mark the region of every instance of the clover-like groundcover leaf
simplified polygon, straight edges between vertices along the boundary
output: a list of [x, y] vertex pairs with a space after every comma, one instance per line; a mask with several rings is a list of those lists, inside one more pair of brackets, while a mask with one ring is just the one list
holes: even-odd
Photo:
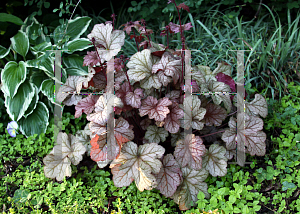
[[149, 142], [159, 143], [160, 141], [163, 142], [167, 139], [165, 138], [170, 134], [163, 128], [158, 128], [157, 126], [153, 125], [150, 126], [149, 125], [145, 134], [145, 138], [149, 140]]
[[167, 197], [171, 197], [176, 191], [177, 187], [181, 184], [180, 183], [182, 177], [182, 173], [180, 167], [174, 158], [172, 154], [168, 154], [164, 157], [163, 161], [163, 165], [158, 174], [154, 174], [155, 177], [157, 181], [158, 185], [156, 188], [159, 189], [162, 194]]
[[82, 159], [82, 155], [86, 152], [86, 148], [80, 142], [76, 141], [76, 137], [71, 134], [68, 135], [65, 133], [60, 132], [57, 137], [57, 141], [58, 145], [55, 145], [53, 149], [43, 160], [44, 164], [45, 164], [44, 169], [45, 176], [49, 178], [55, 178], [59, 181], [62, 181], [65, 176], [71, 176], [71, 163], [76, 166]]
[[188, 134], [184, 140], [179, 140], [175, 148], [174, 155], [178, 163], [179, 163], [181, 167], [185, 167], [188, 166], [196, 170], [200, 170], [202, 167], [202, 157], [205, 153], [206, 152], [205, 147], [202, 140], [199, 136], [195, 136], [194, 134]]
[[157, 187], [157, 182], [155, 176], [151, 172], [155, 173], [155, 174], [159, 173], [162, 166], [162, 162], [158, 159], [161, 158], [165, 151], [165, 149], [161, 146], [156, 143], [149, 143], [142, 145], [138, 147], [134, 142], [130, 141], [122, 146], [121, 152], [118, 158], [111, 163], [110, 168], [112, 168], [113, 180], [116, 187], [129, 186], [134, 179], [137, 187], [140, 191], [150, 190]]
[[[244, 142], [251, 156], [256, 155], [261, 156], [265, 155], [266, 150], [266, 146], [265, 142], [266, 138], [266, 134], [259, 130], [263, 130], [263, 120], [257, 117], [253, 116], [249, 116], [243, 112], [237, 115], [237, 120], [231, 116], [229, 123], [230, 129], [225, 131], [222, 136], [222, 141], [226, 142], [226, 146], [227, 150], [236, 149], [236, 143], [235, 139], [237, 136], [238, 150], [241, 144], [242, 146]], [[244, 114], [244, 121], [242, 118], [242, 114]], [[235, 127], [238, 126], [238, 129]], [[245, 119], [245, 124], [244, 122]]]
[[215, 177], [218, 176], [225, 176], [227, 173], [227, 158], [225, 157], [226, 151], [226, 149], [222, 146], [217, 145], [219, 144], [213, 144], [211, 145], [210, 145], [209, 149], [203, 157], [203, 160], [202, 167], [209, 171], [211, 175]]
[[204, 193], [205, 196], [208, 200], [210, 197], [210, 195], [207, 190], [208, 188], [207, 184], [203, 181], [207, 178], [209, 174], [207, 170], [203, 169], [199, 171], [185, 167], [181, 169], [182, 171], [183, 177], [183, 181], [177, 189], [173, 196], [170, 197], [175, 201], [175, 203], [179, 204], [179, 209], [182, 210], [187, 210], [191, 208], [191, 202], [194, 206], [197, 201], [197, 196], [200, 191]]
[[142, 117], [148, 114], [148, 115], [150, 119], [154, 119], [157, 121], [162, 122], [167, 116], [167, 115], [170, 111], [168, 107], [166, 106], [172, 105], [172, 102], [168, 99], [170, 98], [165, 97], [158, 100], [154, 97], [150, 96], [149, 95], [146, 99], [142, 100], [142, 105], [140, 109], [139, 110], [140, 116]]

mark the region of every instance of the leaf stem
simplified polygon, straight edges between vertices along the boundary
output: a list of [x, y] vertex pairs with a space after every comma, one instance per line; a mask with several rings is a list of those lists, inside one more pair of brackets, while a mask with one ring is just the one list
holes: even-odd
[[199, 137], [205, 137], [219, 133], [225, 132], [227, 130], [223, 130], [221, 131], [220, 131], [213, 133], [201, 136]]
[[135, 31], [133, 29], [134, 37], [136, 44], [138, 52], [139, 52], [139, 50], [138, 43], [137, 43]]

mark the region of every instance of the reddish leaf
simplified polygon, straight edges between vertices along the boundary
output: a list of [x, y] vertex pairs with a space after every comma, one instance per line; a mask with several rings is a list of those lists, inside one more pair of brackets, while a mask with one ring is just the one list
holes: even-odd
[[156, 188], [159, 189], [162, 194], [167, 197], [171, 197], [176, 191], [177, 188], [180, 184], [180, 178], [182, 177], [182, 173], [180, 168], [178, 164], [174, 158], [172, 154], [168, 154], [164, 157], [163, 161], [163, 165], [158, 174], [154, 174], [155, 177], [157, 181], [158, 185]]
[[107, 84], [106, 85], [106, 80], [105, 75], [101, 72], [97, 73], [96, 73], [93, 78], [94, 87], [100, 90], [106, 89], [105, 88]]
[[[171, 21], [169, 24], [171, 31], [172, 31], [176, 33], [180, 32], [180, 25], [172, 23]], [[184, 32], [185, 31], [186, 31], [193, 27], [191, 24], [191, 22], [189, 23], [185, 23], [187, 24], [181, 25], [181, 26]]]
[[143, 90], [139, 88], [138, 88], [133, 92], [128, 92], [125, 97], [126, 104], [127, 104], [135, 108], [140, 108], [141, 104], [141, 99], [144, 95], [143, 94]]
[[[89, 65], [93, 67], [94, 66], [98, 64], [99, 65], [101, 64], [99, 63], [100, 61], [98, 58], [96, 51], [92, 51], [90, 52], [88, 51], [86, 56], [84, 58], [83, 66], [87, 66]], [[103, 61], [103, 59], [101, 63], [105, 62]]]
[[95, 162], [102, 161], [106, 160], [107, 159], [107, 155], [106, 138], [106, 134], [104, 135], [100, 135], [102, 136], [97, 135], [93, 138], [92, 138], [90, 142], [92, 146], [91, 149], [91, 154], [90, 152], [91, 159], [95, 161]]
[[88, 97], [84, 98], [78, 102], [76, 106], [75, 107], [76, 112], [75, 113], [75, 118], [79, 118], [82, 114], [82, 112], [89, 114], [94, 110], [95, 106], [96, 103], [100, 96], [98, 95], [89, 95]]
[[173, 56], [168, 52], [165, 52], [162, 57], [160, 61], [154, 65], [153, 65], [152, 69], [152, 73], [156, 73], [159, 71], [163, 71], [163, 73], [167, 76], [172, 77], [173, 79], [174, 84], [176, 84], [181, 74], [181, 60], [175, 60]]
[[133, 126], [130, 127], [129, 124], [124, 118], [120, 117], [116, 122], [114, 132], [115, 130], [115, 137], [119, 145], [123, 145], [122, 144], [134, 139], [134, 133], [132, 129], [133, 129]]
[[212, 103], [208, 103], [206, 107], [206, 113], [204, 117], [205, 123], [208, 126], [212, 126], [212, 125], [216, 126], [220, 126], [227, 116], [226, 110], [220, 106]]
[[140, 109], [139, 108], [140, 116], [142, 117], [148, 114], [149, 118], [151, 119], [155, 119], [156, 121], [160, 121], [160, 122], [164, 120], [169, 112], [170, 112], [169, 108], [166, 106], [172, 105], [172, 102], [167, 98], [166, 97], [159, 99], [159, 102], [155, 97], [149, 96], [146, 99], [142, 100], [142, 105]]
[[146, 130], [149, 125], [151, 124], [151, 122], [153, 121], [148, 118], [145, 119], [140, 122], [140, 124], [142, 129], [145, 130]]
[[184, 140], [179, 140], [175, 149], [174, 154], [175, 158], [182, 168], [183, 167], [189, 166], [191, 168], [196, 170], [200, 170], [202, 167], [202, 157], [205, 153], [205, 144], [204, 146], [202, 139], [198, 136], [193, 135], [195, 134], [188, 134]]
[[181, 119], [184, 115], [184, 111], [180, 108], [178, 103], [173, 101], [171, 106], [169, 107], [170, 111], [170, 112], [165, 120], [165, 124], [164, 126], [167, 131], [174, 134], [178, 132], [180, 127], [180, 123], [179, 119]]
[[183, 3], [181, 3], [176, 7], [179, 9], [183, 9], [187, 11], [188, 12], [190, 12], [189, 7]]

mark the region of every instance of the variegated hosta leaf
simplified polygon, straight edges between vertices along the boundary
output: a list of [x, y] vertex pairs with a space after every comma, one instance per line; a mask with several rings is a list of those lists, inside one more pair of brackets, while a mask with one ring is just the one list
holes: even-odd
[[231, 76], [231, 66], [225, 62], [220, 62], [222, 63], [218, 63], [217, 62], [218, 66], [213, 72], [214, 76], [215, 76], [219, 73], [221, 72], [229, 76]]
[[258, 94], [255, 94], [255, 99], [250, 102], [244, 101], [245, 105], [245, 110], [246, 114], [250, 115], [251, 116], [257, 116], [259, 115], [263, 117], [263, 118], [267, 118], [266, 117], [268, 113], [268, 110], [267, 103], [265, 99], [262, 95]]
[[174, 148], [176, 146], [178, 141], [184, 139], [184, 132], [180, 132], [180, 129], [179, 132], [175, 133], [176, 134], [171, 134], [172, 138], [171, 139], [171, 144]]
[[198, 200], [197, 196], [200, 191], [204, 193], [205, 197], [205, 198], [209, 199], [210, 195], [207, 190], [208, 188], [207, 184], [203, 181], [207, 178], [209, 174], [207, 170], [203, 169], [196, 171], [196, 170], [186, 167], [181, 169], [182, 171], [183, 177], [183, 181], [177, 189], [175, 193], [171, 197], [175, 202], [175, 203], [179, 204], [179, 209], [182, 210], [187, 210], [191, 208], [191, 203], [195, 205], [196, 204]]
[[[158, 71], [162, 71], [165, 76], [168, 76], [173, 78], [173, 83], [175, 84], [177, 83], [179, 78], [180, 78], [181, 72], [181, 60], [177, 60], [173, 57], [171, 53], [167, 52], [165, 52], [159, 62], [156, 63], [152, 68], [152, 73], [157, 73]], [[165, 84], [164, 86], [166, 86]]]
[[191, 114], [190, 116], [189, 112], [184, 112], [184, 118], [180, 119], [179, 118], [180, 122], [182, 128], [189, 129], [192, 124], [192, 128], [195, 129], [199, 130], [203, 129], [204, 123], [202, 120], [204, 117], [206, 113], [206, 109], [201, 107], [201, 102], [197, 95], [192, 95], [192, 97], [184, 99], [184, 104], [180, 104], [179, 106], [184, 110], [184, 106], [188, 107], [187, 108], [191, 107]]
[[[230, 97], [231, 96], [227, 93], [225, 92], [229, 92], [231, 91], [230, 86], [222, 82], [211, 81], [209, 84], [209, 90], [213, 92], [217, 92], [219, 93], [215, 93], [211, 94], [212, 99], [215, 104], [220, 105], [220, 104], [223, 100], [224, 105], [227, 110], [227, 114], [228, 113], [230, 112], [232, 107], [232, 103]], [[223, 93], [220, 93], [221, 92]]]
[[174, 156], [181, 167], [185, 167], [188, 166], [196, 170], [200, 170], [202, 167], [202, 157], [205, 153], [205, 144], [204, 146], [202, 139], [198, 136], [193, 135], [195, 134], [188, 134], [184, 140], [179, 140], [177, 143], [176, 148], [175, 146]]
[[[97, 123], [101, 125], [105, 125], [107, 122], [109, 116], [114, 110], [115, 109], [111, 107], [117, 107], [115, 106], [122, 107], [123, 107], [123, 104], [120, 98], [119, 98], [113, 94], [107, 93], [103, 94], [105, 95], [100, 96], [100, 97], [97, 101], [97, 102], [95, 106], [95, 112], [97, 113], [93, 113], [87, 116], [87, 120]], [[110, 112], [107, 111], [111, 110], [110, 111]]]
[[150, 96], [149, 95], [146, 99], [142, 100], [142, 105], [139, 111], [140, 116], [142, 117], [148, 114], [148, 115], [150, 119], [155, 119], [155, 120], [160, 122], [164, 120], [167, 116], [167, 115], [170, 111], [168, 107], [166, 106], [172, 105], [172, 103], [169, 99], [165, 97], [158, 100], [154, 97]]
[[180, 128], [180, 123], [179, 119], [182, 119], [184, 115], [184, 111], [180, 108], [178, 103], [174, 101], [173, 101], [171, 106], [169, 107], [170, 111], [170, 112], [167, 116], [165, 120], [165, 122], [164, 126], [166, 130], [173, 134], [178, 132]]
[[163, 163], [159, 173], [154, 175], [157, 181], [158, 185], [156, 188], [159, 189], [162, 194], [166, 197], [171, 197], [175, 192], [177, 188], [180, 184], [181, 176], [182, 178], [182, 173], [180, 167], [174, 158], [172, 154], [167, 154], [164, 158], [162, 163]]
[[141, 104], [141, 98], [144, 96], [143, 91], [142, 89], [138, 88], [133, 92], [128, 92], [126, 95], [125, 100], [128, 106], [129, 105], [130, 105], [135, 108], [140, 108]]
[[[241, 148], [245, 141], [246, 148], [252, 156], [255, 155], [261, 156], [265, 155], [266, 150], [266, 146], [265, 142], [266, 138], [266, 134], [259, 130], [263, 130], [263, 120], [257, 117], [253, 116], [249, 116], [242, 112], [237, 115], [237, 120], [232, 117], [230, 118], [229, 125], [230, 129], [225, 131], [222, 136], [222, 141], [226, 142], [226, 146], [227, 150], [236, 149], [236, 144], [235, 139], [237, 136], [238, 149]], [[244, 114], [244, 120], [241, 119]], [[245, 121], [245, 127], [243, 126]], [[238, 126], [238, 129], [235, 127]]]
[[67, 79], [65, 84], [60, 87], [58, 92], [57, 94], [57, 98], [56, 98], [59, 103], [62, 102], [66, 105], [68, 106], [75, 105], [82, 99], [82, 96], [80, 95], [75, 94], [77, 85], [78, 82], [81, 77], [79, 76], [69, 76]]
[[227, 173], [227, 158], [225, 157], [226, 151], [226, 149], [222, 146], [217, 145], [219, 144], [212, 144], [211, 146], [210, 144], [209, 150], [206, 150], [206, 154], [203, 157], [203, 168], [204, 168], [209, 171], [211, 175], [215, 177], [218, 176], [225, 176]]
[[121, 152], [118, 158], [111, 163], [110, 168], [112, 168], [113, 180], [116, 187], [129, 186], [134, 179], [137, 187], [140, 191], [150, 190], [157, 187], [157, 182], [155, 178], [151, 173], [158, 174], [162, 166], [162, 162], [158, 159], [161, 158], [165, 151], [163, 147], [155, 143], [151, 143], [142, 145], [138, 147], [134, 142], [130, 141], [122, 146]]
[[158, 128], [157, 126], [153, 125], [150, 126], [149, 125], [145, 134], [145, 138], [149, 140], [149, 142], [159, 143], [160, 142], [164, 142], [169, 133], [163, 128]]
[[49, 178], [55, 178], [59, 181], [63, 180], [64, 176], [71, 176], [71, 168], [70, 164], [76, 165], [82, 160], [82, 156], [86, 151], [86, 149], [82, 143], [76, 141], [76, 137], [70, 134], [68, 135], [65, 133], [59, 132], [57, 138], [57, 145], [55, 145], [53, 149], [43, 160], [44, 164], [45, 164], [44, 168], [45, 176]]
[[[131, 84], [135, 83], [135, 82], [150, 78], [151, 76], [155, 76], [157, 77], [157, 80], [153, 79], [153, 77], [152, 77], [152, 81], [148, 80], [149, 84], [151, 82], [155, 82], [153, 83], [157, 84], [158, 77], [155, 75], [152, 75], [152, 66], [160, 59], [157, 57], [155, 57], [151, 55], [151, 51], [148, 49], [144, 49], [143, 51], [135, 53], [130, 59], [130, 60], [126, 65], [129, 69], [127, 72]], [[147, 89], [144, 87], [143, 87], [143, 88]]]
[[227, 114], [226, 115], [226, 110], [220, 106], [212, 103], [208, 103], [206, 107], [206, 113], [204, 118], [206, 126], [212, 126], [212, 125], [216, 126], [220, 126], [221, 125], [223, 120], [226, 118]]
[[96, 45], [100, 44], [105, 47], [104, 48], [100, 47], [102, 48], [97, 47], [97, 50], [101, 59], [104, 59], [105, 61], [109, 61], [112, 57], [117, 55], [121, 48], [124, 44], [125, 34], [122, 30], [113, 30], [113, 26], [109, 23], [105, 25], [103, 23], [101, 24], [96, 24], [93, 29], [91, 33], [87, 36], [91, 41], [93, 37], [95, 40]]

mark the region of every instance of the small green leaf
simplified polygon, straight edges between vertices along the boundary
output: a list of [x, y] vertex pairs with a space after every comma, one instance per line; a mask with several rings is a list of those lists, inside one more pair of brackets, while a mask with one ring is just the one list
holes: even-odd
[[0, 13], [0, 22], [9, 22], [13, 23], [17, 25], [24, 25], [25, 23], [19, 18], [18, 17], [11, 14], [5, 13]]
[[44, 6], [45, 8], [49, 8], [50, 7], [50, 3], [48, 2], [44, 2]]

